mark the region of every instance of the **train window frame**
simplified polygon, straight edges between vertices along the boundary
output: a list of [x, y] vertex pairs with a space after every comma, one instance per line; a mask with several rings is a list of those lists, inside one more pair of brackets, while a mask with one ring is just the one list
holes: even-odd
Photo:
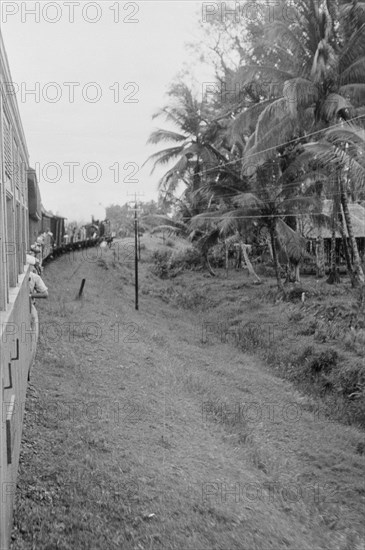
[[9, 179], [12, 183], [13, 178], [12, 177], [12, 164], [13, 160], [12, 137], [12, 130], [10, 120], [3, 107], [3, 149], [4, 165], [5, 177]]
[[15, 222], [15, 215], [14, 196], [7, 191], [6, 194], [6, 204], [5, 208], [6, 214], [6, 231], [5, 254], [5, 261], [7, 268], [7, 273], [8, 287], [13, 288], [17, 286], [18, 281], [16, 249]]

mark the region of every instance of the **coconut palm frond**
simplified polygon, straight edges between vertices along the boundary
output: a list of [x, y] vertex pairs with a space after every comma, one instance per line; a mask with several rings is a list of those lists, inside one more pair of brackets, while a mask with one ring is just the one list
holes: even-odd
[[262, 165], [265, 161], [277, 157], [277, 151], [276, 146], [288, 141], [292, 138], [295, 127], [295, 122], [289, 115], [285, 115], [280, 121], [278, 120], [275, 125], [272, 125], [262, 139], [252, 147], [250, 149], [246, 148], [242, 163], [242, 174], [248, 176], [252, 176], [255, 172], [258, 166]]
[[[219, 237], [219, 229], [215, 228], [200, 236], [196, 241], [196, 246], [200, 249], [203, 254], [206, 254], [209, 250], [211, 248], [216, 244], [217, 244]], [[193, 240], [193, 237], [191, 237], [191, 240]]]
[[314, 160], [324, 165], [333, 163], [338, 162], [338, 157], [335, 149], [328, 141], [322, 140], [317, 142], [313, 142], [303, 145], [305, 151], [312, 155]]
[[[340, 111], [346, 109], [350, 112], [353, 108], [351, 104], [347, 99], [340, 95], [335, 93], [329, 93], [325, 100], [321, 106], [320, 111], [322, 116], [324, 120], [329, 121], [333, 120], [333, 118], [337, 116]], [[349, 117], [351, 116], [349, 113]]]
[[247, 152], [251, 150], [254, 147], [255, 143], [256, 136], [254, 131], [251, 136], [250, 136], [246, 142], [245, 148], [244, 151]]
[[[325, 184], [327, 181], [329, 176], [327, 171], [323, 168], [322, 170], [317, 169], [310, 172], [305, 172], [300, 176], [296, 178], [294, 182], [291, 183], [293, 189], [301, 189], [305, 193], [311, 192], [315, 192], [319, 184]], [[286, 186], [285, 189], [289, 189]]]
[[255, 45], [256, 49], [266, 49], [267, 51], [271, 51], [276, 53], [280, 53], [280, 57], [286, 57], [287, 66], [293, 65], [295, 66], [297, 61], [296, 57], [293, 51], [290, 50], [284, 46], [280, 45], [278, 42], [274, 43], [266, 38], [265, 37], [261, 39], [257, 39]]
[[353, 106], [362, 106], [365, 102], [365, 83], [358, 83], [354, 84], [348, 84], [344, 85], [339, 88], [339, 93], [344, 97], [348, 97], [350, 101]]
[[313, 152], [304, 150], [303, 152], [298, 155], [295, 159], [291, 161], [289, 165], [286, 169], [283, 175], [284, 181], [293, 181], [294, 179], [298, 179], [308, 172], [311, 172], [314, 168]]
[[152, 119], [159, 118], [164, 118], [165, 120], [173, 123], [179, 127], [181, 127], [181, 125], [184, 121], [184, 113], [181, 112], [175, 109], [173, 110], [172, 108], [168, 107], [164, 107], [160, 109], [152, 116]]
[[275, 99], [269, 99], [264, 101], [257, 103], [249, 107], [240, 113], [233, 122], [231, 126], [231, 132], [232, 140], [242, 143], [242, 135], [250, 135], [254, 132], [258, 119], [260, 115], [265, 109], [269, 105], [275, 101]]
[[188, 167], [189, 163], [187, 156], [183, 155], [181, 157], [175, 165], [163, 175], [158, 184], [159, 189], [165, 188], [169, 185], [169, 192], [173, 192], [177, 186], [184, 173]]
[[355, 31], [350, 39], [341, 52], [340, 63], [339, 67], [341, 72], [345, 69], [351, 65], [357, 60], [365, 55], [365, 23], [360, 28]]
[[245, 209], [234, 209], [236, 210], [229, 211], [224, 213], [218, 223], [219, 235], [222, 236], [226, 236], [231, 234], [235, 232], [238, 228], [240, 223], [240, 219], [244, 217], [247, 213]]
[[355, 28], [359, 27], [365, 23], [365, 2], [352, 2], [344, 5], [340, 7], [341, 15], [351, 27], [355, 26]]
[[238, 195], [233, 198], [233, 203], [239, 207], [248, 209], [249, 208], [255, 208], [259, 207], [263, 205], [263, 201], [258, 198], [254, 193], [250, 193], [246, 192], [247, 193], [242, 193], [236, 194]]
[[363, 56], [351, 64], [346, 66], [342, 72], [341, 70], [340, 79], [340, 85], [353, 84], [360, 83], [365, 81], [365, 56]]
[[188, 136], [171, 131], [163, 129], [157, 129], [152, 132], [147, 142], [149, 144], [157, 144], [166, 141], [171, 141], [180, 142], [188, 140]]
[[174, 235], [184, 232], [181, 228], [172, 226], [173, 225], [160, 225], [156, 227], [155, 227], [150, 230], [150, 233], [153, 234], [160, 232], [167, 232], [169, 235], [176, 234]]
[[306, 239], [297, 232], [292, 229], [280, 218], [278, 218], [276, 226], [276, 233], [280, 246], [286, 251], [288, 256], [292, 259], [296, 259], [298, 262], [306, 253]]
[[329, 170], [333, 173], [345, 166], [351, 171], [351, 177], [357, 179], [362, 186], [365, 180], [365, 158], [363, 161], [361, 155], [356, 157], [351, 155], [351, 146], [348, 150], [344, 150], [337, 147], [326, 141], [320, 141], [322, 142], [307, 144], [303, 147], [308, 151], [312, 152], [314, 159], [318, 160], [323, 165], [327, 165]]
[[283, 90], [283, 94], [290, 112], [294, 116], [297, 114], [298, 108], [304, 109], [310, 106], [318, 100], [319, 94], [317, 86], [310, 80], [302, 78], [295, 78], [285, 82]]
[[148, 158], [143, 164], [142, 167], [146, 165], [147, 163], [152, 161], [154, 163], [151, 171], [151, 175], [157, 167], [165, 165], [176, 158], [181, 154], [183, 150], [183, 145], [178, 147], [173, 147], [162, 150], [152, 154]]
[[267, 91], [267, 85], [273, 81], [277, 83], [281, 82], [282, 83], [289, 79], [292, 79], [295, 75], [289, 72], [273, 66], [267, 65], [268, 66], [260, 65], [246, 65], [238, 70], [235, 79], [241, 86], [244, 86], [255, 82], [264, 94], [264, 85]]
[[[302, 55], [306, 56], [307, 52], [305, 48], [305, 45], [300, 39], [294, 31], [295, 30], [290, 29], [288, 25], [282, 22], [277, 21], [272, 25], [268, 28], [265, 34], [265, 39], [272, 44], [278, 44], [282, 47], [287, 48], [297, 56]], [[294, 4], [290, 7], [294, 8]]]
[[297, 209], [297, 211], [302, 212], [318, 211], [320, 207], [320, 202], [318, 196], [314, 195], [312, 196], [296, 195], [296, 196], [283, 199], [280, 203], [280, 211], [284, 213]]
[[351, 123], [347, 123], [339, 127], [334, 128], [330, 128], [325, 132], [325, 136], [327, 140], [336, 145], [340, 145], [342, 143], [353, 143], [358, 145], [365, 149], [365, 130]]
[[266, 106], [262, 113], [259, 115], [256, 127], [255, 136], [256, 144], [269, 132], [273, 125], [275, 125], [283, 119], [283, 117], [288, 117], [288, 108], [287, 103], [285, 98], [281, 98], [276, 100], [272, 103]]
[[204, 230], [211, 229], [212, 225], [216, 225], [219, 220], [222, 216], [222, 211], [206, 211], [196, 215], [192, 217], [190, 221], [189, 220], [189, 225], [190, 229], [195, 230], [199, 230], [197, 229]]

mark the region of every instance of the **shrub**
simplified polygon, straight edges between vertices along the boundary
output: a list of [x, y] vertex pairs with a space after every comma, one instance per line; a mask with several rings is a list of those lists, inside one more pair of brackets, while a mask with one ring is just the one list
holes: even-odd
[[338, 373], [337, 377], [338, 389], [344, 396], [352, 398], [359, 398], [364, 395], [365, 389], [365, 369], [362, 363], [356, 363], [355, 364], [347, 365], [342, 368]]
[[171, 253], [170, 251], [165, 251], [155, 250], [152, 255], [152, 260], [154, 264], [151, 269], [154, 274], [163, 279], [168, 278], [169, 274], [169, 270], [168, 265], [170, 259]]
[[193, 247], [189, 247], [189, 248], [174, 250], [170, 256], [169, 265], [169, 269], [178, 269], [182, 270], [189, 269], [195, 269], [202, 266], [202, 258], [201, 254], [197, 249]]
[[169, 278], [176, 277], [177, 274], [184, 270], [202, 268], [202, 257], [199, 251], [193, 247], [182, 249], [177, 249], [172, 251], [168, 250], [161, 251], [159, 250], [154, 251], [152, 255], [152, 260], [154, 264], [152, 267], [152, 272], [161, 278]]
[[294, 287], [288, 292], [287, 297], [288, 301], [295, 302], [297, 301], [301, 301], [302, 295], [304, 291], [305, 293], [305, 289], [301, 287]]
[[338, 354], [336, 350], [329, 348], [329, 349], [319, 353], [312, 358], [309, 363], [309, 367], [312, 374], [317, 374], [322, 373], [327, 374], [337, 365], [338, 359]]
[[324, 351], [314, 351], [311, 346], [307, 346], [302, 350], [292, 362], [292, 366], [287, 368], [290, 370], [290, 378], [308, 384], [314, 384], [320, 392], [326, 391], [334, 386], [333, 376], [330, 375], [338, 364], [339, 358], [337, 351], [334, 349], [330, 348]]
[[212, 267], [215, 268], [221, 268], [225, 266], [225, 245], [221, 243], [215, 245], [210, 249], [209, 254], [209, 261]]

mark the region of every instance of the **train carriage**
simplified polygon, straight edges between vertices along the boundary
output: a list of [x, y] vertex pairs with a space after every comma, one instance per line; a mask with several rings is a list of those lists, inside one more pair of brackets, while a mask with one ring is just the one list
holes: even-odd
[[0, 432], [0, 550], [9, 550], [13, 513], [27, 385], [31, 365], [35, 357], [37, 342], [36, 330], [31, 327], [31, 304], [29, 294], [29, 268], [26, 264], [26, 254], [32, 244], [36, 242], [41, 246], [43, 261], [74, 249], [97, 245], [101, 240], [101, 233], [105, 238], [109, 231], [107, 223], [92, 222], [79, 228], [75, 227], [72, 241], [66, 243], [65, 218], [48, 212], [42, 205], [36, 172], [29, 165], [29, 157], [15, 94], [7, 94], [8, 84], [12, 80], [0, 29], [0, 236], [0, 384], [0, 408], [2, 415]]
[[[0, 364], [0, 408], [2, 412], [2, 420], [0, 428], [0, 489], [1, 493], [0, 520], [0, 547], [5, 550], [9, 548], [12, 525], [12, 518], [18, 467], [24, 408], [29, 368], [34, 357], [36, 348], [35, 334], [31, 330], [28, 271], [26, 264], [26, 252], [29, 242], [28, 187], [29, 157], [23, 129], [15, 96], [7, 93], [7, 83], [12, 82], [10, 71], [2, 37], [0, 32], [0, 157], [1, 161], [0, 180], [0, 335], [1, 341]], [[37, 215], [34, 209], [31, 215]]]

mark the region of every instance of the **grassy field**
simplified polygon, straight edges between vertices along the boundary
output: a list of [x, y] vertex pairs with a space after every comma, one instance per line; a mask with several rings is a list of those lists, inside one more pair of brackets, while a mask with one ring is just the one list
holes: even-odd
[[[51, 296], [38, 307], [41, 325], [39, 348], [28, 392], [12, 550], [42, 549], [248, 550], [365, 550], [364, 516], [365, 512], [365, 450], [362, 363], [362, 309], [360, 297], [345, 283], [337, 289], [307, 278], [303, 284], [304, 304], [294, 291], [290, 302], [278, 301], [273, 279], [263, 277], [263, 285], [254, 286], [243, 271], [211, 277], [204, 272], [184, 272], [171, 279], [161, 279], [152, 272], [151, 250], [163, 247], [157, 238], [144, 237], [140, 269], [140, 310], [134, 310], [133, 265], [128, 241], [120, 242], [114, 251], [90, 251], [63, 257], [46, 267], [44, 276]], [[87, 279], [82, 300], [76, 299], [82, 278]]]

